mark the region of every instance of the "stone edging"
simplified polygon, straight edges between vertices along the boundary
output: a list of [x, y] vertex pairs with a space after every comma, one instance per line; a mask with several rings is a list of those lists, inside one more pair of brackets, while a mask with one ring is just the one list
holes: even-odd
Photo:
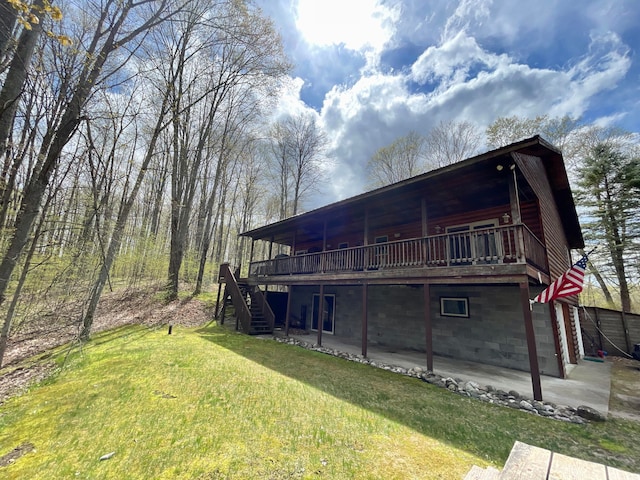
[[440, 376], [421, 367], [416, 367], [408, 369], [375, 361], [361, 356], [335, 350], [289, 337], [274, 336], [273, 339], [278, 342], [298, 346], [303, 348], [393, 372], [398, 374], [418, 378], [430, 384], [443, 388], [460, 395], [474, 398], [489, 403], [522, 410], [528, 413], [570, 423], [583, 424], [589, 421], [605, 421], [606, 419], [599, 411], [587, 406], [581, 406], [577, 408], [532, 400], [522, 396], [516, 391], [512, 390], [508, 392], [495, 389], [491, 386], [484, 386], [472, 381], [465, 381], [456, 378]]

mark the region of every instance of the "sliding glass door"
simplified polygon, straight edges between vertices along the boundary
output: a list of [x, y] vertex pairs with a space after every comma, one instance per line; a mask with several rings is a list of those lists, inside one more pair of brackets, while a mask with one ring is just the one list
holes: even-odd
[[313, 294], [312, 317], [312, 330], [318, 330], [318, 321], [319, 315], [322, 319], [322, 324], [323, 332], [334, 334], [335, 303], [335, 295], [331, 294], [325, 294], [322, 308], [320, 308], [320, 294]]

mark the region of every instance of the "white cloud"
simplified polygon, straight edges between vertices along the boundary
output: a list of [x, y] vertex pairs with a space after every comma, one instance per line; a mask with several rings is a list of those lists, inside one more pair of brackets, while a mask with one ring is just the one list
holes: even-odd
[[[511, 115], [532, 116], [540, 114], [580, 116], [588, 109], [593, 96], [614, 86], [628, 71], [630, 61], [627, 51], [615, 36], [594, 37], [590, 51], [574, 65], [556, 69], [532, 67], [518, 62], [504, 54], [497, 55], [481, 48], [473, 37], [460, 33], [440, 46], [428, 47], [406, 74], [384, 75], [380, 73], [363, 77], [350, 88], [336, 86], [327, 94], [321, 113], [322, 121], [332, 140], [336, 160], [332, 198], [343, 198], [363, 191], [366, 181], [365, 163], [376, 150], [411, 130], [425, 133], [440, 121], [467, 120], [484, 129], [498, 117]], [[439, 86], [430, 93], [410, 92], [408, 85], [409, 81], [435, 81]]]
[[446, 40], [459, 34], [459, 33], [468, 29], [473, 25], [481, 25], [485, 20], [490, 21], [490, 8], [493, 2], [492, 0], [460, 0], [454, 12], [447, 21], [443, 31], [442, 40]]
[[393, 23], [394, 11], [378, 4], [378, 0], [298, 0], [296, 25], [306, 41], [313, 45], [322, 46], [344, 44], [346, 48], [359, 51], [372, 48], [378, 52], [393, 34]]
[[272, 117], [276, 120], [288, 115], [294, 115], [311, 110], [300, 98], [300, 93], [305, 81], [297, 77], [293, 78], [289, 77], [283, 82], [277, 95], [278, 101], [276, 108], [273, 110]]
[[614, 89], [617, 85], [626, 75], [631, 65], [631, 60], [628, 47], [622, 43], [619, 37], [613, 33], [609, 32], [603, 35], [592, 35], [588, 53], [566, 72], [567, 80], [567, 86], [566, 97], [555, 106], [552, 113], [558, 115], [567, 113], [576, 116], [581, 115], [589, 105], [591, 98], [601, 92]]
[[[633, 74], [632, 54], [616, 30], [616, 25], [631, 25], [629, 12], [618, 20], [599, 19], [604, 13], [625, 10], [613, 0], [587, 1], [584, 8], [559, 0], [547, 0], [543, 4], [505, 0], [460, 0], [454, 3], [435, 0], [380, 0], [384, 7], [372, 0], [352, 1], [299, 0], [296, 25], [305, 40], [304, 71], [297, 74], [313, 83], [315, 67], [322, 66], [324, 79], [340, 82], [324, 70], [334, 71], [323, 46], [341, 44], [367, 59], [367, 66], [356, 73], [358, 67], [346, 71], [350, 76], [331, 88], [329, 82], [320, 115], [320, 121], [332, 142], [335, 163], [329, 176], [334, 183], [322, 198], [315, 200], [314, 206], [362, 192], [366, 182], [366, 162], [376, 150], [412, 129], [424, 134], [441, 121], [468, 120], [483, 129], [498, 117], [510, 115], [533, 116], [539, 114], [585, 116], [592, 122], [603, 116], [607, 122], [633, 117], [633, 108], [639, 104], [633, 95], [615, 110], [612, 106], [602, 107], [609, 93]], [[300, 98], [302, 79], [292, 79], [278, 112], [306, 109]], [[314, 62], [315, 55], [324, 55], [322, 62]], [[398, 50], [383, 50], [392, 46]]]
[[475, 67], [494, 69], [502, 65], [506, 65], [510, 61], [507, 55], [496, 55], [483, 50], [478, 44], [475, 38], [469, 36], [462, 30], [441, 45], [428, 47], [425, 51], [411, 67], [411, 79], [422, 84], [436, 81], [441, 82], [441, 88], [453, 83], [458, 83], [467, 79], [471, 69]]

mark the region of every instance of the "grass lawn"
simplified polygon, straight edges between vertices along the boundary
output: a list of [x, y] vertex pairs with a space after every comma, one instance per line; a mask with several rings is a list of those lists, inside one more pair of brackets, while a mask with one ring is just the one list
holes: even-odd
[[[421, 381], [288, 345], [236, 334], [218, 326], [198, 329], [175, 329], [171, 337], [164, 331], [129, 326], [99, 335], [82, 350], [71, 355], [61, 372], [23, 396], [13, 398], [0, 408], [0, 458], [22, 444], [25, 454], [0, 470], [0, 478], [175, 478], [261, 478], [276, 479], [305, 478], [356, 479], [462, 478], [473, 464], [502, 466], [515, 440], [634, 471], [640, 471], [640, 423], [621, 420], [585, 425], [567, 424], [458, 396]], [[111, 458], [100, 462], [99, 457], [115, 451]]]

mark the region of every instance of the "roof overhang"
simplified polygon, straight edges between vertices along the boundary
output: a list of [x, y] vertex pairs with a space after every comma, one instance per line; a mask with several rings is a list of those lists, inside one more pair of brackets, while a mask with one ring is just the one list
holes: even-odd
[[[561, 152], [539, 136], [529, 138], [414, 177], [351, 197], [277, 222], [244, 232], [240, 235], [255, 239], [270, 240], [278, 243], [292, 245], [292, 232], [317, 230], [318, 224], [343, 216], [354, 215], [362, 214], [367, 208], [377, 205], [386, 205], [395, 193], [419, 192], [421, 188], [439, 181], [445, 182], [450, 179], [467, 174], [480, 175], [490, 171], [495, 172], [496, 164], [508, 161], [511, 153], [518, 152], [539, 157], [543, 162], [563, 224], [570, 248], [583, 248], [584, 242]], [[465, 194], [458, 190], [457, 195]], [[469, 189], [468, 194], [474, 193]]]

